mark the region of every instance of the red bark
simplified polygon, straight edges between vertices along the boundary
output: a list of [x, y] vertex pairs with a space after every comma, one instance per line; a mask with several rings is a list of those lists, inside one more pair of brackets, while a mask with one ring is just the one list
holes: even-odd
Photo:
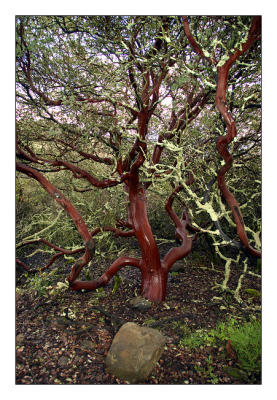
[[145, 189], [139, 182], [138, 173], [135, 173], [130, 181], [128, 186], [130, 214], [132, 225], [140, 247], [141, 253], [141, 268], [142, 276], [141, 291], [144, 297], [154, 301], [162, 301], [165, 297], [165, 288], [164, 281], [165, 277], [161, 270], [162, 269], [159, 251], [148, 220], [146, 205]]
[[115, 236], [126, 237], [130, 237], [135, 235], [134, 230], [132, 229], [128, 231], [123, 231], [117, 228], [111, 227], [100, 227], [102, 228], [97, 228], [91, 232], [91, 236], [93, 237], [99, 233], [102, 232], [113, 232]]
[[[92, 281], [77, 281], [77, 273], [71, 276], [70, 281], [72, 290], [82, 290], [80, 289], [92, 290], [106, 285], [109, 280], [124, 266], [133, 266], [139, 268], [141, 272], [141, 294], [146, 298], [155, 302], [159, 302], [165, 300], [168, 273], [172, 265], [178, 260], [184, 257], [191, 251], [193, 238], [188, 236], [188, 230], [192, 231], [196, 231], [191, 225], [189, 217], [185, 208], [181, 219], [178, 218], [172, 207], [174, 196], [182, 187], [178, 187], [170, 197], [167, 203], [166, 208], [176, 227], [176, 235], [182, 242], [181, 246], [171, 249], [166, 255], [163, 260], [161, 260], [158, 248], [149, 223], [147, 214], [145, 188], [139, 182], [138, 173], [133, 174], [126, 187], [126, 190], [129, 195], [129, 214], [131, 223], [122, 222], [119, 224], [133, 229], [126, 232], [111, 227], [97, 228], [91, 233], [92, 237], [102, 230], [105, 231], [111, 231], [121, 236], [128, 236], [135, 235], [138, 241], [141, 252], [141, 259], [137, 259], [129, 257], [121, 257], [114, 262], [104, 273], [100, 278]], [[192, 178], [187, 182], [192, 184]]]
[[[138, 173], [134, 173], [131, 178], [126, 189], [129, 195], [129, 202], [130, 216], [134, 232], [139, 244], [141, 252], [140, 271], [141, 269], [141, 292], [144, 297], [156, 302], [165, 300], [168, 273], [173, 264], [178, 260], [186, 256], [191, 251], [193, 238], [188, 236], [188, 228], [194, 230], [190, 223], [190, 219], [185, 208], [181, 219], [178, 218], [176, 213], [172, 209], [172, 204], [176, 193], [182, 189], [182, 186], [177, 188], [170, 197], [166, 205], [166, 208], [176, 227], [176, 235], [181, 242], [180, 246], [171, 249], [162, 260], [150, 225], [148, 219], [147, 213], [145, 189], [139, 182]], [[193, 178], [191, 175], [188, 184], [193, 183]]]
[[[98, 181], [84, 170], [69, 162], [58, 160], [46, 160], [34, 155], [30, 149], [25, 147], [26, 152], [18, 146], [17, 150], [20, 157], [34, 163], [43, 165], [47, 163], [55, 167], [64, 167], [71, 171], [75, 178], [85, 178], [92, 186], [101, 188], [108, 187], [124, 182], [125, 190], [129, 198], [128, 213], [128, 222], [119, 221], [117, 229], [113, 227], [96, 228], [93, 232], [88, 232], [83, 220], [73, 206], [58, 189], [53, 186], [39, 171], [23, 164], [17, 163], [18, 170], [36, 179], [55, 200], [64, 207], [75, 223], [78, 230], [84, 240], [86, 248], [84, 255], [75, 263], [68, 278], [72, 290], [93, 290], [106, 284], [120, 268], [129, 265], [139, 268], [141, 272], [141, 292], [143, 296], [153, 301], [159, 302], [165, 299], [168, 274], [169, 270], [175, 261], [185, 256], [190, 252], [192, 245], [192, 238], [188, 237], [187, 229], [189, 225], [189, 220], [185, 211], [180, 221], [172, 209], [173, 194], [169, 200], [166, 208], [176, 227], [176, 234], [183, 244], [179, 247], [173, 248], [161, 262], [159, 251], [148, 220], [146, 202], [145, 187], [139, 181], [139, 169], [145, 160], [146, 145], [145, 141], [149, 117], [148, 109], [144, 109], [138, 113], [138, 127], [139, 137], [135, 142], [133, 147], [124, 161], [118, 160], [118, 170], [121, 174], [120, 180], [110, 180]], [[82, 269], [90, 260], [92, 256], [90, 245], [92, 238], [101, 231], [108, 231], [123, 237], [136, 236], [141, 250], [141, 260], [128, 257], [121, 257], [112, 264], [99, 279], [91, 281], [76, 281]], [[49, 262], [46, 268], [63, 252], [59, 251]], [[118, 227], [128, 228], [129, 230], [122, 230]], [[61, 250], [56, 245], [55, 250]], [[198, 115], [198, 111], [192, 115]]]
[[189, 27], [189, 23], [187, 17], [183, 16], [182, 18], [183, 22], [184, 30], [187, 37], [192, 46], [196, 52], [204, 58], [209, 59], [210, 62], [211, 60], [213, 64], [216, 64], [216, 60], [214, 59], [210, 59], [204, 55], [204, 53], [201, 47], [196, 41], [191, 32]]
[[[189, 230], [195, 232], [198, 230], [191, 225], [191, 221], [185, 205], [181, 219], [179, 219], [172, 207], [175, 195], [184, 188], [180, 184], [173, 192], [171, 196], [170, 196], [166, 205], [166, 209], [168, 213], [175, 225], [176, 229], [176, 238], [178, 238], [181, 243], [180, 247], [171, 248], [168, 252], [163, 259], [163, 264], [168, 272], [176, 261], [185, 257], [191, 252], [192, 248], [193, 241], [195, 238], [195, 236], [189, 236]], [[193, 178], [192, 174], [190, 178], [186, 184], [193, 184]]]
[[39, 172], [35, 169], [24, 164], [20, 163], [16, 163], [16, 169], [37, 180], [52, 197], [61, 205], [72, 219], [76, 226], [85, 243], [92, 239], [90, 234], [81, 216], [76, 209], [68, 199], [52, 184]]
[[18, 259], [16, 259], [16, 264], [20, 265], [23, 269], [29, 272], [31, 271], [30, 267], [28, 266], [20, 260]]
[[111, 279], [114, 275], [116, 273], [123, 267], [126, 266], [132, 266], [136, 267], [140, 269], [141, 268], [140, 261], [140, 260], [130, 257], [120, 257], [103, 273], [101, 277], [95, 280], [91, 281], [78, 281], [76, 280], [72, 281], [71, 285], [71, 289], [75, 290], [79, 290], [83, 289], [88, 290], [93, 290], [97, 288], [105, 286]]
[[[228, 75], [230, 68], [240, 55], [244, 53], [260, 38], [261, 32], [261, 17], [258, 16], [253, 17], [251, 26], [246, 41], [241, 44], [239, 48], [235, 49], [233, 53], [230, 53], [229, 57], [223, 65], [217, 67], [218, 74], [216, 96], [216, 105], [218, 110], [221, 114], [226, 124], [227, 130], [227, 134], [219, 138], [217, 142], [217, 150], [224, 160], [225, 164], [219, 170], [217, 178], [218, 186], [224, 198], [231, 209], [236, 225], [238, 235], [244, 247], [257, 257], [261, 257], [261, 252], [250, 246], [244, 227], [244, 221], [238, 204], [234, 196], [226, 186], [225, 177], [226, 173], [231, 169], [233, 159], [232, 156], [229, 152], [227, 147], [232, 141], [237, 134], [236, 125], [234, 118], [228, 108], [226, 100], [226, 94], [228, 79]], [[204, 58], [208, 59], [212, 64], [216, 65], [217, 61], [213, 58], [209, 58], [205, 57], [204, 52], [195, 40], [192, 34], [191, 34], [187, 17], [183, 17], [184, 29], [187, 37], [195, 51]]]
[[224, 65], [217, 68], [218, 72], [218, 79], [216, 95], [216, 105], [226, 124], [227, 129], [227, 133], [225, 136], [219, 137], [217, 144], [217, 150], [224, 160], [225, 164], [220, 169], [217, 176], [218, 186], [223, 196], [231, 209], [236, 225], [238, 235], [243, 245], [255, 256], [261, 257], [261, 252], [255, 249], [250, 245], [245, 231], [243, 218], [238, 204], [234, 196], [227, 187], [225, 180], [225, 176], [232, 166], [233, 158], [228, 149], [228, 145], [230, 144], [237, 134], [236, 125], [234, 118], [228, 108], [226, 100], [226, 94], [229, 69], [239, 56], [249, 49], [256, 40], [260, 37], [261, 29], [261, 17], [253, 17], [252, 25], [249, 32], [248, 39], [241, 47], [241, 48], [232, 53]]
[[74, 265], [73, 264], [72, 270], [68, 278], [69, 282], [72, 282], [79, 274], [82, 268], [91, 260], [94, 253], [95, 244], [89, 231], [81, 216], [76, 209], [68, 199], [52, 184], [39, 172], [33, 168], [20, 163], [16, 163], [16, 169], [21, 172], [37, 180], [44, 188], [65, 210], [72, 219], [79, 233], [83, 239], [85, 246], [85, 252], [82, 257], [78, 259]]
[[[171, 249], [161, 262], [159, 251], [148, 220], [146, 202], [145, 188], [139, 181], [139, 168], [141, 161], [140, 153], [137, 160], [132, 166], [130, 175], [125, 186], [125, 190], [129, 197], [128, 214], [128, 222], [120, 221], [117, 228], [111, 227], [96, 228], [91, 232], [89, 232], [81, 216], [75, 208], [57, 188], [53, 185], [39, 172], [33, 168], [17, 162], [17, 170], [26, 174], [37, 180], [44, 188], [59, 204], [63, 206], [74, 222], [85, 243], [85, 250], [83, 256], [76, 261], [68, 277], [71, 289], [76, 290], [86, 289], [87, 290], [92, 290], [106, 285], [109, 280], [124, 266], [133, 266], [140, 269], [141, 273], [141, 294], [152, 301], [159, 302], [165, 299], [168, 274], [169, 270], [175, 261], [185, 256], [190, 252], [192, 245], [192, 238], [188, 236], [188, 227], [192, 229], [188, 215], [185, 209], [181, 219], [178, 218], [172, 207], [174, 196], [182, 187], [177, 188], [170, 197], [167, 203], [166, 208], [176, 227], [176, 235], [182, 242], [182, 246]], [[91, 259], [93, 255], [94, 247], [93, 237], [101, 231], [109, 231], [118, 236], [127, 237], [136, 235], [141, 251], [141, 259], [129, 257], [121, 257], [115, 261], [104, 273], [100, 278], [92, 281], [78, 281], [77, 279], [82, 269]], [[50, 243], [43, 239], [35, 239], [24, 243], [23, 245], [34, 243], [40, 241], [58, 251], [41, 270], [48, 268], [58, 256], [65, 254], [72, 254], [84, 250], [84, 248], [77, 249], [73, 251], [64, 249]], [[28, 270], [30, 269], [21, 262], [18, 263]], [[125, 231], [118, 228], [119, 227], [130, 229]], [[189, 179], [188, 184], [193, 182], [193, 179]], [[142, 124], [140, 129], [144, 129]]]

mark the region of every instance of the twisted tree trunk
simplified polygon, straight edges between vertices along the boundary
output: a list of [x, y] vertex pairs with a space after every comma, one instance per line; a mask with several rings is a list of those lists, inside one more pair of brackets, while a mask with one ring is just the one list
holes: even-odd
[[236, 225], [238, 235], [242, 243], [249, 252], [257, 257], [261, 257], [261, 252], [255, 249], [250, 245], [245, 231], [243, 218], [237, 201], [235, 197], [228, 188], [225, 181], [225, 176], [232, 166], [233, 158], [228, 149], [228, 146], [233, 140], [237, 134], [236, 123], [228, 107], [226, 99], [226, 94], [229, 70], [238, 57], [249, 49], [256, 40], [260, 37], [261, 29], [261, 17], [253, 17], [252, 24], [249, 32], [248, 39], [240, 48], [230, 55], [228, 60], [221, 66], [217, 68], [218, 74], [216, 97], [216, 105], [224, 120], [227, 128], [227, 134], [218, 138], [217, 145], [217, 150], [224, 160], [225, 164], [220, 169], [217, 176], [218, 186], [223, 196], [231, 209]]
[[218, 187], [231, 210], [236, 224], [237, 233], [244, 247], [254, 256], [261, 257], [261, 252], [255, 249], [250, 245], [245, 231], [243, 218], [237, 201], [235, 197], [230, 191], [226, 185], [225, 176], [232, 166], [233, 158], [228, 149], [228, 146], [233, 140], [237, 134], [236, 125], [235, 121], [228, 107], [226, 99], [226, 92], [227, 88], [229, 71], [234, 62], [243, 54], [260, 38], [261, 32], [261, 16], [254, 16], [252, 19], [252, 23], [247, 36], [245, 40], [237, 47], [230, 52], [226, 61], [221, 66], [213, 56], [206, 56], [203, 50], [194, 38], [190, 30], [188, 19], [187, 17], [182, 17], [185, 33], [194, 50], [202, 57], [208, 61], [217, 68], [217, 72], [216, 105], [223, 118], [227, 128], [227, 134], [218, 138], [217, 145], [217, 150], [222, 157], [225, 163], [220, 169], [217, 176]]
[[139, 184], [138, 174], [134, 174], [128, 186], [130, 214], [134, 231], [140, 247], [141, 253], [141, 263], [140, 267], [141, 273], [141, 292], [143, 296], [153, 301], [162, 301], [165, 297], [168, 271], [163, 266], [161, 262], [159, 251], [148, 220], [146, 204], [145, 188]]

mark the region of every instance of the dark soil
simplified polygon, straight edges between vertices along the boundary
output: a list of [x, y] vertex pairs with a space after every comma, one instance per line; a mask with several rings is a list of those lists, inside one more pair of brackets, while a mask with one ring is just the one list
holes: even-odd
[[[260, 383], [260, 377], [252, 375], [230, 376], [230, 367], [237, 371], [239, 367], [236, 360], [226, 351], [225, 344], [221, 343], [216, 346], [200, 346], [196, 349], [184, 348], [179, 341], [190, 330], [215, 328], [218, 322], [225, 321], [230, 316], [246, 321], [254, 314], [260, 315], [259, 300], [250, 298], [244, 289], [249, 288], [260, 290], [260, 280], [254, 276], [245, 275], [241, 292], [243, 303], [236, 302], [231, 294], [222, 294], [215, 288], [215, 282], [223, 282], [225, 268], [216, 266], [216, 270], [207, 269], [204, 263], [199, 259], [192, 262], [187, 260], [183, 271], [170, 274], [168, 284], [166, 301], [160, 304], [153, 304], [149, 309], [141, 311], [132, 307], [129, 303], [139, 292], [140, 273], [131, 268], [126, 268], [120, 273], [121, 281], [119, 288], [114, 292], [113, 280], [102, 291], [86, 292], [75, 292], [68, 289], [55, 295], [50, 295], [49, 290], [39, 286], [31, 287], [24, 273], [18, 275], [16, 299], [17, 316], [16, 349], [17, 358], [16, 371], [16, 384], [128, 384], [109, 374], [105, 368], [105, 359], [114, 336], [123, 323], [131, 321], [143, 326], [150, 326], [161, 331], [168, 339], [161, 358], [149, 378], [144, 384], [247, 384]], [[69, 265], [61, 262], [54, 267], [56, 274], [49, 275], [53, 287], [57, 281], [64, 281]], [[238, 266], [236, 271], [232, 272], [229, 287], [234, 289], [242, 269]], [[37, 265], [43, 261], [38, 253], [28, 265]], [[95, 278], [100, 272], [100, 267], [95, 265]], [[214, 296], [223, 298], [221, 300], [213, 299]]]

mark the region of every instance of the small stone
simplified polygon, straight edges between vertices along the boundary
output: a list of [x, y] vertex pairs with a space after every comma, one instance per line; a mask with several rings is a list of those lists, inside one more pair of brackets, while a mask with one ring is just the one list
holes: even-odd
[[19, 333], [16, 337], [16, 343], [17, 345], [21, 345], [24, 341], [24, 335], [21, 333]]
[[136, 383], [145, 381], [150, 375], [161, 356], [166, 341], [164, 336], [157, 330], [151, 328], [143, 327], [131, 322], [128, 322], [122, 326], [115, 336], [107, 356], [106, 361], [107, 370], [116, 377], [127, 381], [131, 383]]
[[134, 298], [130, 301], [130, 304], [132, 307], [142, 311], [146, 310], [150, 308], [152, 303], [148, 300], [143, 297], [139, 296]]
[[185, 270], [185, 268], [184, 261], [176, 261], [178, 262], [174, 262], [176, 263], [171, 267], [170, 272], [184, 272]]
[[90, 340], [84, 340], [81, 342], [81, 346], [85, 349], [94, 349], [96, 345], [95, 343]]
[[68, 365], [68, 361], [69, 361], [67, 357], [63, 356], [61, 356], [58, 361], [59, 366], [62, 367], [66, 367]]

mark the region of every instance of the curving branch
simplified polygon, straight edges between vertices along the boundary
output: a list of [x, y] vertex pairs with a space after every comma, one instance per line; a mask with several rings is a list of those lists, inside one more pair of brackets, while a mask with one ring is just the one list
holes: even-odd
[[[83, 256], [77, 260], [73, 266], [71, 271], [67, 278], [70, 284], [75, 290], [79, 290], [83, 288], [89, 288], [94, 289], [94, 283], [80, 282], [76, 282], [76, 280], [84, 266], [92, 259], [95, 248], [93, 237], [101, 231], [108, 231], [112, 232], [117, 236], [127, 237], [134, 236], [134, 230], [125, 231], [112, 227], [107, 227], [97, 228], [93, 231], [89, 232], [81, 216], [75, 208], [63, 194], [40, 173], [35, 169], [24, 164], [18, 163], [16, 165], [18, 171], [22, 172], [38, 181], [44, 188], [66, 211], [72, 219], [76, 226], [85, 243], [85, 247], [83, 248], [72, 250], [67, 250], [59, 247], [43, 239], [35, 239], [24, 242], [18, 247], [39, 242], [43, 243], [59, 252], [53, 256], [45, 267], [41, 268], [40, 272], [52, 265], [56, 258], [64, 254], [73, 254], [81, 251], [85, 249]], [[100, 280], [101, 285], [107, 283], [118, 269], [131, 262], [132, 262], [134, 266], [139, 266], [139, 261], [128, 257], [123, 257], [116, 261], [115, 261]], [[119, 226], [123, 226], [131, 228], [130, 224], [123, 221], [118, 221]], [[27, 265], [18, 260], [18, 264], [22, 266], [26, 271], [31, 271]]]
[[37, 270], [30, 270], [32, 269], [20, 260], [16, 258], [16, 264], [20, 265], [22, 268], [28, 272], [37, 272]]
[[211, 58], [205, 55], [204, 52], [201, 47], [197, 42], [192, 34], [190, 30], [188, 19], [186, 16], [183, 16], [182, 19], [185, 33], [190, 43], [196, 52], [198, 54], [213, 64], [216, 65], [217, 62], [215, 58]]
[[111, 159], [113, 158], [105, 157], [101, 157], [97, 154], [88, 153], [81, 150], [75, 145], [77, 144], [70, 143], [70, 144], [64, 141], [64, 140], [59, 139], [55, 141], [58, 143], [60, 143], [66, 147], [70, 147], [71, 149], [75, 151], [80, 155], [86, 159], [90, 159], [96, 162], [102, 163], [108, 165], [113, 165], [114, 163], [115, 162]]
[[217, 150], [224, 160], [225, 164], [220, 169], [217, 176], [218, 186], [224, 198], [231, 209], [236, 225], [238, 235], [245, 248], [249, 250], [254, 255], [261, 258], [261, 252], [255, 249], [250, 245], [245, 231], [243, 218], [238, 204], [234, 196], [227, 187], [225, 180], [225, 176], [232, 166], [233, 158], [228, 149], [228, 145], [230, 144], [237, 134], [236, 123], [230, 111], [229, 111], [226, 99], [226, 94], [229, 70], [232, 65], [240, 55], [247, 51], [260, 36], [261, 30], [261, 17], [253, 17], [252, 24], [249, 32], [247, 41], [241, 45], [241, 47], [231, 54], [226, 62], [221, 66], [217, 68], [218, 72], [218, 80], [216, 94], [216, 105], [224, 120], [227, 128], [227, 134], [218, 138], [217, 145]]
[[132, 266], [141, 269], [141, 261], [138, 259], [130, 257], [120, 257], [103, 273], [99, 279], [90, 281], [75, 281], [77, 280], [72, 281], [68, 279], [71, 284], [70, 286], [72, 290], [83, 290], [81, 289], [89, 290], [93, 290], [97, 288], [105, 286], [111, 279], [122, 267], [127, 266]]
[[54, 199], [59, 204], [64, 208], [67, 213], [72, 219], [79, 232], [85, 243], [91, 240], [91, 236], [81, 216], [76, 209], [68, 199], [51, 183], [39, 172], [35, 169], [31, 167], [21, 163], [16, 163], [16, 169], [21, 172], [33, 178], [38, 181], [41, 185]]
[[34, 273], [40, 271], [42, 272], [50, 267], [58, 257], [65, 255], [71, 255], [76, 254], [84, 250], [84, 247], [79, 248], [72, 250], [62, 248], [42, 238], [38, 238], [38, 239], [27, 240], [21, 243], [17, 246], [17, 249], [21, 248], [21, 247], [36, 243], [42, 243], [58, 252], [54, 255], [51, 258], [45, 266], [38, 269], [32, 269], [24, 263], [18, 259], [16, 259], [16, 263], [20, 265], [27, 271]]
[[[105, 188], [115, 186], [120, 184], [128, 178], [129, 174], [122, 174], [120, 178], [116, 180], [117, 179], [105, 179], [101, 181], [95, 177], [85, 170], [79, 167], [71, 162], [59, 160], [52, 160], [46, 159], [39, 157], [32, 152], [26, 145], [25, 147], [25, 151], [19, 147], [19, 141], [17, 144], [17, 156], [19, 159], [23, 159], [30, 162], [36, 163], [40, 165], [49, 164], [54, 167], [62, 167], [72, 172], [73, 176], [77, 179], [86, 179], [92, 186], [100, 188]], [[39, 172], [38, 169], [33, 168], [32, 167], [33, 171]]]
[[194, 49], [199, 55], [208, 60], [213, 64], [217, 66], [217, 71], [218, 75], [217, 79], [216, 98], [216, 105], [223, 118], [227, 128], [227, 134], [218, 138], [217, 145], [217, 150], [224, 160], [225, 164], [219, 170], [217, 178], [218, 186], [224, 198], [231, 209], [236, 225], [238, 235], [243, 245], [254, 255], [258, 257], [261, 257], [261, 252], [255, 249], [250, 245], [245, 231], [243, 218], [238, 204], [234, 196], [226, 186], [225, 176], [232, 166], [233, 158], [229, 152], [227, 147], [237, 135], [236, 124], [231, 112], [229, 111], [226, 99], [226, 94], [229, 71], [234, 62], [254, 44], [256, 40], [260, 39], [261, 31], [261, 17], [258, 16], [253, 17], [251, 26], [246, 39], [236, 48], [229, 55], [229, 56], [222, 66], [221, 63], [216, 64], [214, 59], [206, 57], [202, 49], [195, 40], [190, 31], [187, 17], [183, 17], [184, 30], [189, 41]]
[[119, 180], [113, 179], [109, 179], [99, 180], [93, 176], [85, 170], [77, 166], [72, 163], [67, 161], [57, 160], [53, 161], [47, 160], [45, 161], [47, 162], [53, 166], [63, 166], [67, 169], [71, 171], [76, 179], [86, 179], [92, 186], [100, 188], [105, 188], [115, 186], [120, 184], [126, 179], [126, 175], [122, 175]]
[[113, 232], [115, 236], [120, 237], [130, 237], [135, 236], [135, 232], [133, 229], [128, 231], [123, 231], [117, 228], [113, 227], [109, 227], [105, 226], [107, 227], [99, 227], [95, 229], [91, 232], [91, 236], [93, 237], [99, 233], [102, 232]]
[[[179, 247], [171, 248], [164, 257], [162, 261], [165, 269], [169, 271], [173, 264], [178, 260], [185, 257], [191, 252], [193, 240], [196, 238], [196, 233], [193, 237], [189, 235], [189, 231], [194, 233], [200, 231], [198, 229], [192, 226], [191, 221], [186, 205], [184, 205], [183, 213], [180, 219], [175, 212], [172, 207], [174, 199], [179, 192], [183, 189], [183, 185], [178, 185], [180, 186], [176, 187], [170, 196], [165, 206], [167, 212], [174, 223], [176, 228], [175, 234], [177, 239], [182, 243]], [[192, 173], [186, 183], [189, 186], [193, 183], [194, 179]]]
[[83, 239], [85, 246], [85, 252], [81, 258], [79, 258], [73, 266], [71, 272], [70, 277], [78, 276], [81, 270], [92, 258], [94, 254], [95, 248], [95, 244], [93, 239], [87, 227], [80, 214], [68, 199], [51, 183], [39, 172], [33, 168], [32, 168], [21, 163], [16, 163], [16, 169], [21, 172], [33, 178], [38, 181], [41, 185], [56, 201], [56, 202], [62, 206], [73, 221], [79, 233]]

